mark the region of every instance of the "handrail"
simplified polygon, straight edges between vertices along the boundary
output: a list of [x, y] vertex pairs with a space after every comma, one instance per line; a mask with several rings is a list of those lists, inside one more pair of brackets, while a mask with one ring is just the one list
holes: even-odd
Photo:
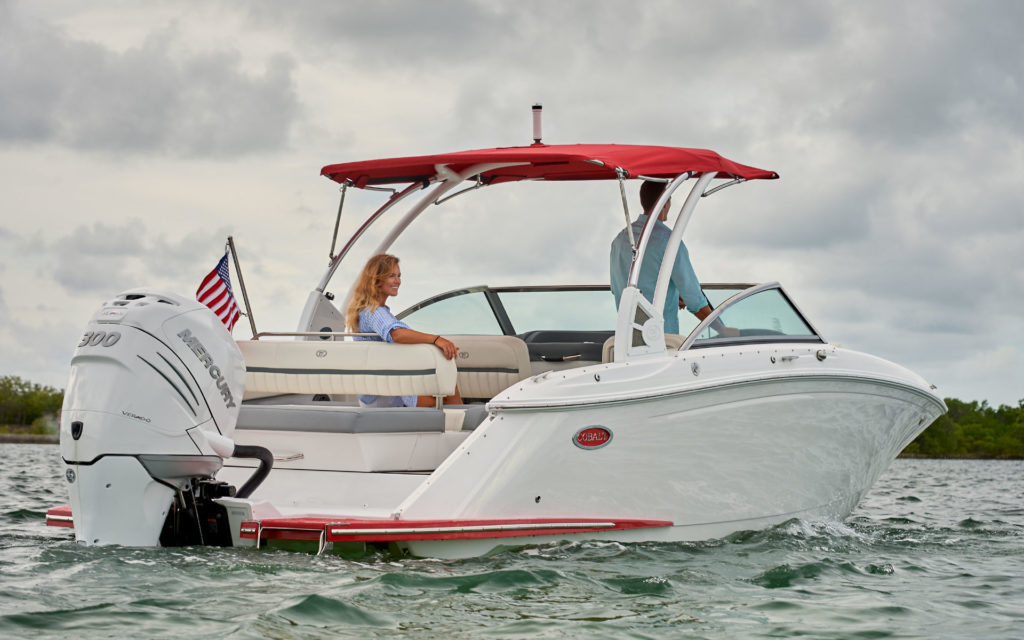
[[260, 332], [255, 334], [251, 339], [258, 340], [262, 337], [380, 337], [375, 333], [345, 332]]

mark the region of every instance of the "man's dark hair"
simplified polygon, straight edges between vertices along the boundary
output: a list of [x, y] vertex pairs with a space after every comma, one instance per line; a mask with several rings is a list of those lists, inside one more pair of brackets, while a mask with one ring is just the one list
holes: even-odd
[[652, 209], [656, 204], [659, 198], [665, 190], [669, 183], [662, 182], [644, 181], [640, 189], [640, 201], [645, 213], [650, 214]]

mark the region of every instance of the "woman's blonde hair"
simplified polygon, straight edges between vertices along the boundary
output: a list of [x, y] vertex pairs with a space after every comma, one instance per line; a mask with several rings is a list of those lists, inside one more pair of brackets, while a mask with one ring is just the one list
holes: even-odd
[[390, 276], [394, 268], [400, 262], [397, 257], [387, 254], [379, 254], [370, 258], [361, 273], [354, 289], [352, 298], [346, 311], [346, 323], [350, 331], [359, 331], [359, 313], [366, 308], [372, 313], [379, 306], [378, 297], [381, 287]]

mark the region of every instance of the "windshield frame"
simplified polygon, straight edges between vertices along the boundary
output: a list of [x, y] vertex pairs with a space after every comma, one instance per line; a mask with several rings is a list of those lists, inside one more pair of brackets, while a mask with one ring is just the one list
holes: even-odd
[[[826, 340], [813, 324], [785, 291], [779, 282], [771, 282], [750, 287], [733, 295], [725, 301], [694, 328], [677, 351], [744, 344], [758, 344], [788, 342], [802, 342], [818, 344], [828, 344]], [[807, 337], [786, 335], [784, 340], [766, 336], [734, 337], [717, 337], [704, 339], [697, 343], [698, 337], [727, 310], [746, 299], [769, 290], [776, 290], [813, 334]]]
[[[610, 286], [605, 284], [566, 284], [562, 285], [521, 285], [492, 287], [487, 285], [479, 285], [454, 289], [434, 295], [415, 303], [396, 314], [396, 319], [403, 320], [408, 316], [424, 308], [459, 296], [479, 293], [483, 294], [498, 326], [504, 335], [517, 336], [524, 331], [517, 331], [501, 299], [501, 294], [523, 292], [550, 292], [595, 291], [604, 292], [611, 296]], [[706, 292], [725, 290], [735, 290], [734, 294], [722, 301], [721, 306], [725, 306], [733, 300], [741, 300], [750, 289], [764, 286], [747, 283], [724, 283], [702, 283], [702, 289]], [[611, 311], [609, 315], [613, 319], [615, 312]], [[786, 300], [792, 305], [787, 295]], [[695, 330], [701, 326], [699, 322]], [[523, 330], [530, 331], [531, 327]]]
[[[666, 351], [681, 351], [726, 346], [796, 342], [801, 343], [828, 344], [826, 340], [778, 282], [760, 284], [738, 283], [711, 283], [701, 284], [704, 291], [735, 290], [734, 294], [726, 299], [689, 332], [678, 349], [670, 349]], [[731, 308], [756, 295], [771, 290], [777, 290], [783, 300], [812, 333], [806, 336], [795, 335], [773, 336], [760, 335], [731, 337], [720, 336], [698, 340], [699, 336], [723, 314]], [[424, 308], [459, 296], [480, 293], [484, 295], [496, 322], [503, 335], [518, 336], [535, 328], [519, 327], [520, 331], [514, 326], [500, 298], [500, 294], [522, 292], [597, 291], [611, 293], [609, 285], [571, 285], [532, 285], [491, 287], [486, 285], [480, 285], [450, 290], [424, 299], [401, 311], [395, 316], [400, 320]]]

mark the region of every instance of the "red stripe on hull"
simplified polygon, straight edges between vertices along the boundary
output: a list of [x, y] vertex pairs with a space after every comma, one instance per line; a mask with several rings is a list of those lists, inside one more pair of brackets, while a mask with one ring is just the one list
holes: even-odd
[[[314, 541], [339, 542], [343, 541], [376, 542], [426, 540], [448, 540], [493, 539], [590, 533], [673, 526], [672, 521], [639, 519], [557, 518], [462, 520], [368, 520], [319, 517], [296, 517], [292, 518], [268, 518], [240, 523], [240, 537], [244, 539]], [[48, 509], [46, 519], [47, 526], [74, 528], [70, 505]]]
[[589, 533], [673, 526], [672, 521], [632, 519], [558, 518], [499, 520], [347, 520], [316, 517], [299, 517], [295, 518], [268, 518], [260, 521], [244, 522], [241, 526], [241, 538], [262, 539], [318, 540], [325, 531], [325, 541], [332, 542], [350, 541], [369, 542], [432, 540], [498, 539], [503, 538]]

